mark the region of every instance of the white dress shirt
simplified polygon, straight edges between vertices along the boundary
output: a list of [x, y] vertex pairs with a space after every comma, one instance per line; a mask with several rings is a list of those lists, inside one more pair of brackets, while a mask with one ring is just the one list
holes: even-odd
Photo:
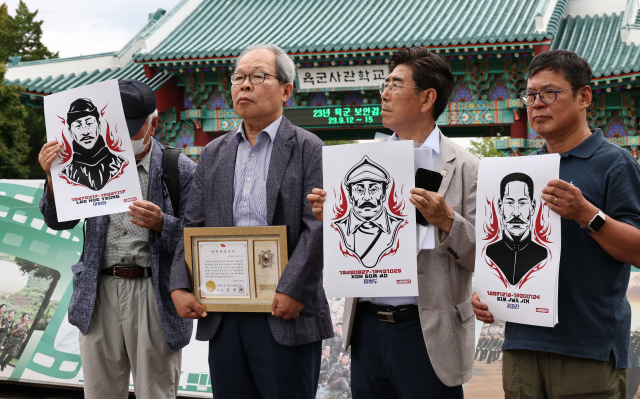
[[[437, 125], [422, 145], [414, 142], [414, 173], [419, 168], [433, 170], [437, 157], [440, 152], [440, 130]], [[423, 226], [416, 223], [417, 233], [417, 253], [422, 249], [431, 249], [435, 248], [435, 227], [430, 224]], [[359, 298], [358, 302], [369, 301], [375, 304], [382, 305], [398, 306], [412, 304], [417, 304], [417, 297], [410, 296], [408, 297], [365, 297]], [[395, 141], [402, 140], [395, 133], [390, 137], [389, 141]]]

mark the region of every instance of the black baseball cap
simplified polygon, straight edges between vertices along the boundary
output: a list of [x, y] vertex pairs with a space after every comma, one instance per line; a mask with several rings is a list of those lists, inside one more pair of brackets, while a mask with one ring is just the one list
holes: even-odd
[[144, 124], [148, 116], [157, 109], [155, 96], [153, 91], [149, 86], [144, 83], [134, 79], [118, 80], [120, 94], [123, 108], [130, 137], [135, 136]]

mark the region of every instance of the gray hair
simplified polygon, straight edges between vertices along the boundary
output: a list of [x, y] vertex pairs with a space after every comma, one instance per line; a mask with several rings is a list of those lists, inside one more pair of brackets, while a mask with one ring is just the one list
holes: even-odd
[[252, 45], [245, 48], [240, 54], [235, 61], [234, 70], [237, 69], [239, 63], [246, 54], [254, 50], [265, 49], [271, 51], [276, 56], [276, 72], [280, 81], [283, 83], [294, 83], [296, 75], [296, 68], [293, 60], [289, 57], [285, 51], [276, 45], [272, 44], [260, 44], [256, 45]]
[[153, 119], [153, 117], [158, 116], [158, 110], [156, 109], [155, 111], [148, 115], [147, 119], [145, 123], [151, 123]]

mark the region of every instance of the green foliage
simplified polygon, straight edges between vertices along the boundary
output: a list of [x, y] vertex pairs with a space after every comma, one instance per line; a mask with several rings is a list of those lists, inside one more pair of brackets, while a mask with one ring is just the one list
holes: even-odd
[[43, 21], [35, 21], [38, 11], [30, 12], [25, 2], [21, 0], [15, 12], [15, 16], [8, 15], [6, 3], [0, 6], [0, 42], [3, 44], [0, 47], [0, 60], [4, 65], [10, 56], [16, 54], [21, 56], [21, 62], [33, 61], [58, 57], [58, 52], [53, 53], [41, 42]]
[[14, 16], [9, 15], [6, 3], [0, 6], [0, 178], [15, 178], [44, 179], [45, 175], [38, 162], [38, 155], [46, 140], [46, 132], [43, 113], [43, 109], [36, 109], [23, 105], [18, 98], [23, 88], [16, 86], [6, 86], [3, 81], [6, 70], [3, 65], [7, 62], [9, 57], [15, 54], [21, 57], [22, 62], [33, 61], [58, 57], [58, 53], [53, 53], [41, 42], [43, 21], [36, 21], [37, 11], [31, 12], [24, 1], [20, 0]]
[[14, 179], [27, 178], [29, 175], [29, 167], [25, 165], [30, 151], [29, 142], [29, 137], [25, 128], [25, 121], [28, 116], [28, 112], [23, 104], [19, 101], [19, 96], [22, 90], [21, 86], [8, 86], [3, 83], [6, 70], [5, 66], [0, 64], [0, 178], [7, 179]]
[[44, 108], [33, 108], [29, 106], [25, 106], [28, 116], [25, 121], [25, 127], [29, 140], [29, 145], [30, 149], [25, 166], [29, 168], [27, 179], [45, 179], [46, 175], [39, 163], [38, 158], [41, 148], [46, 142], [46, 127], [44, 119]]
[[471, 147], [469, 151], [480, 158], [489, 157], [503, 157], [504, 155], [498, 151], [495, 147], [495, 142], [496, 138], [490, 137], [483, 137], [476, 140], [470, 141]]

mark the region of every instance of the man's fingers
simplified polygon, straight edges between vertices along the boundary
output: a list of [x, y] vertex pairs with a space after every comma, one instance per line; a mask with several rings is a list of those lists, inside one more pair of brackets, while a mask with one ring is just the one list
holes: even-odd
[[201, 317], [206, 317], [207, 314], [206, 311], [202, 305], [195, 300], [195, 298], [194, 298], [191, 304], [191, 307], [192, 311], [193, 311]]
[[326, 191], [322, 189], [318, 188], [314, 188], [312, 191], [312, 194], [318, 195], [322, 197], [326, 196]]

